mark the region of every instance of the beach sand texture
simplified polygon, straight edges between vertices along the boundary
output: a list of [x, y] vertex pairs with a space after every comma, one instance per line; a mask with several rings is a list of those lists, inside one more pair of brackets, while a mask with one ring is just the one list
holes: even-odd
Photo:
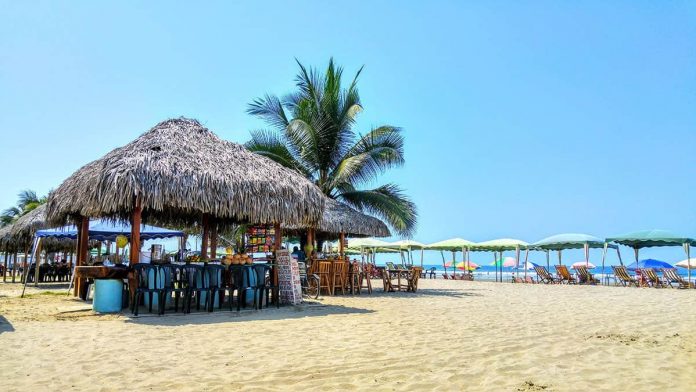
[[375, 390], [566, 391], [589, 390], [628, 391], [684, 391], [696, 389], [696, 290], [531, 285], [433, 280], [421, 280], [419, 293], [383, 294], [380, 287], [374, 295], [323, 297], [320, 306], [287, 307], [254, 312], [155, 316], [93, 315], [89, 305], [69, 297], [39, 294], [30, 287], [31, 298], [19, 299], [20, 285], [0, 284], [0, 377], [3, 391], [66, 390], [122, 391], [127, 390], [175, 391], [180, 390], [270, 390]]

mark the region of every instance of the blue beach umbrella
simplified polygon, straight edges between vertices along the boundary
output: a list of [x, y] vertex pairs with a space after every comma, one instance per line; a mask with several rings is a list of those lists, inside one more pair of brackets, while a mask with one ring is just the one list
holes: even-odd
[[639, 261], [636, 266], [635, 262], [629, 265], [628, 268], [630, 270], [634, 270], [637, 268], [653, 268], [657, 269], [666, 268], [675, 268], [670, 264], [663, 261], [652, 259], [645, 259]]

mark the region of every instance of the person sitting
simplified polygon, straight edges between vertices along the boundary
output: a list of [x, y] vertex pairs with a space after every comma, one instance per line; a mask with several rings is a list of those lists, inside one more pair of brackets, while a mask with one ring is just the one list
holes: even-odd
[[296, 258], [298, 262], [305, 262], [306, 260], [306, 254], [296, 246], [294, 248], [293, 246], [293, 251], [291, 255], [292, 257]]

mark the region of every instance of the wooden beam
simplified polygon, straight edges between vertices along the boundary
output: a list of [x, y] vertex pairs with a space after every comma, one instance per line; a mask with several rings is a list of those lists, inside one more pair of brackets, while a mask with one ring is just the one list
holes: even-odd
[[140, 232], [142, 220], [142, 209], [141, 202], [137, 196], [134, 201], [134, 205], [131, 217], [131, 227], [130, 250], [130, 265], [132, 266], [139, 263], [141, 246]]
[[203, 214], [202, 219], [202, 224], [201, 247], [201, 261], [205, 261], [208, 257], [208, 251], [209, 229], [209, 218], [207, 214]]
[[9, 251], [5, 250], [4, 255], [4, 259], [3, 278], [3, 282], [6, 282], [7, 273], [8, 271], [8, 252]]
[[[89, 217], [82, 217], [78, 218], [78, 245], [76, 266], [86, 265], [88, 258], [89, 228]], [[82, 292], [86, 289], [86, 280], [83, 278], [79, 278], [75, 277], [75, 282], [74, 295], [82, 298], [86, 298], [86, 292]]]
[[282, 247], [282, 231], [281, 227], [279, 223], [275, 223], [274, 226], [275, 237], [274, 238], [274, 251], [280, 250]]

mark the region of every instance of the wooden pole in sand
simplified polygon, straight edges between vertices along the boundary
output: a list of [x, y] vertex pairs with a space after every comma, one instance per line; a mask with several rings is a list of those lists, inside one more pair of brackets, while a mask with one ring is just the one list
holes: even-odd
[[202, 219], [202, 226], [201, 245], [200, 256], [202, 261], [206, 261], [208, 257], [208, 251], [209, 229], [209, 218], [207, 214], [203, 214]]
[[601, 270], [603, 275], [606, 279], [605, 280], [607, 286], [609, 283], [608, 279], [610, 278], [604, 272], [605, 263], [608, 245], [605, 241], [603, 248], [602, 259], [602, 270]]
[[131, 235], [130, 242], [131, 246], [130, 251], [130, 265], [133, 266], [140, 262], [141, 238], [142, 208], [140, 199], [136, 196], [134, 199], [134, 204], [131, 216]]
[[7, 248], [4, 253], [4, 259], [3, 278], [3, 282], [6, 282], [8, 269], [8, 253]]
[[344, 256], [345, 238], [345, 233], [343, 232], [341, 232], [339, 236], [339, 254], [342, 259]]
[[[82, 216], [77, 219], [77, 225], [78, 231], [77, 235], [78, 241], [77, 257], [76, 266], [86, 265], [87, 259], [89, 236], [89, 218]], [[86, 283], [84, 278], [78, 278], [74, 276], [75, 283], [74, 290], [74, 295], [85, 298], [82, 292], [85, 288]]]
[[40, 276], [40, 266], [42, 259], [42, 242], [40, 238], [39, 239], [36, 248], [34, 251], [35, 253], [33, 257], [35, 260], [35, 267], [34, 286], [38, 288], [38, 283]]
[[218, 236], [217, 225], [214, 219], [211, 219], [210, 226], [210, 258], [212, 259], [216, 259], [217, 255], [218, 240]]

